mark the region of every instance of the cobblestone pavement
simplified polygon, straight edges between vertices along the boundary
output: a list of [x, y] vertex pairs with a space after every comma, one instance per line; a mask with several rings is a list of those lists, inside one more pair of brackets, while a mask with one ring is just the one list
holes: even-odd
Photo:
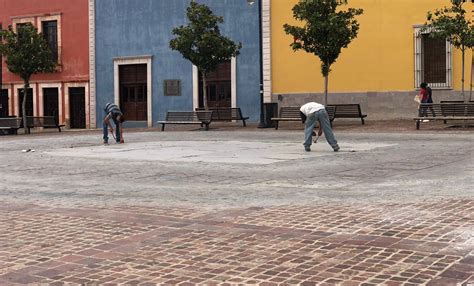
[[[149, 132], [127, 133], [125, 145], [97, 146], [100, 136], [94, 132], [69, 132], [0, 137], [0, 201], [0, 285], [35, 284], [108, 284], [153, 285], [160, 283], [174, 285], [210, 284], [399, 285], [458, 285], [474, 283], [474, 149], [472, 132], [433, 131], [401, 134], [335, 132], [343, 151], [353, 149], [357, 152], [332, 152], [324, 141], [313, 146], [313, 152], [305, 153], [301, 145], [301, 130], [277, 130], [248, 131], [240, 129], [232, 130]], [[207, 153], [210, 145], [215, 146], [216, 153]], [[269, 153], [263, 149], [278, 150], [278, 154]], [[29, 148], [36, 152], [21, 152]]]

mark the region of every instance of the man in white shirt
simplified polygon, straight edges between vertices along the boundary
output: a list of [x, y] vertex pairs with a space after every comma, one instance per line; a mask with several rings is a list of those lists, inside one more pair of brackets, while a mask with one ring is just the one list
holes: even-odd
[[303, 144], [306, 152], [312, 151], [310, 147], [312, 143], [313, 130], [315, 125], [318, 120], [319, 122], [319, 126], [318, 135], [321, 135], [323, 131], [325, 136], [328, 143], [333, 149], [336, 153], [340, 148], [335, 138], [331, 127], [330, 120], [324, 105], [314, 102], [309, 102], [300, 107], [300, 116], [302, 121], [305, 125], [305, 140]]

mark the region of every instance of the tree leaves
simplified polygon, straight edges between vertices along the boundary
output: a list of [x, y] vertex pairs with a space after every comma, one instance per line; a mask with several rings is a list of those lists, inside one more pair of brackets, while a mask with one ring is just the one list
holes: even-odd
[[319, 57], [322, 63], [321, 68], [323, 76], [329, 75], [331, 65], [337, 60], [342, 48], [346, 48], [355, 37], [356, 39], [360, 25], [354, 17], [363, 13], [362, 9], [349, 8], [347, 11], [338, 10], [338, 6], [347, 4], [347, 0], [300, 0], [293, 8], [293, 17], [298, 21], [302, 22], [303, 26], [294, 26], [287, 24], [283, 26], [286, 33], [292, 35], [297, 40], [290, 44], [291, 48], [296, 51], [301, 49], [309, 53], [312, 53]]
[[[26, 123], [26, 101], [30, 78], [33, 74], [47, 72], [55, 72], [56, 64], [52, 59], [51, 52], [45, 39], [42, 34], [38, 34], [37, 29], [30, 23], [17, 25], [18, 34], [14, 31], [11, 25], [5, 30], [0, 31], [0, 53], [6, 57], [5, 61], [9, 71], [20, 76], [24, 82], [23, 94], [24, 94], [22, 105], [23, 122]], [[27, 124], [24, 124], [25, 135], [29, 133], [29, 129], [27, 128]]]
[[0, 43], [0, 53], [5, 56], [5, 61], [9, 71], [20, 76], [25, 82], [29, 82], [30, 78], [33, 74], [47, 72], [55, 72], [56, 63], [52, 61], [51, 52], [42, 34], [39, 34], [34, 26], [29, 23], [28, 23], [17, 26], [17, 34], [10, 25], [7, 30], [0, 31], [0, 37], [2, 40]]
[[191, 2], [187, 10], [187, 17], [189, 21], [188, 26], [181, 26], [173, 29], [172, 32], [176, 37], [170, 41], [170, 48], [179, 52], [187, 59], [197, 66], [200, 71], [205, 74], [216, 69], [219, 63], [230, 60], [234, 56], [238, 55], [241, 47], [241, 43], [236, 44], [230, 39], [220, 34], [219, 24], [223, 23], [223, 18], [219, 16], [215, 16], [207, 5]]
[[465, 52], [466, 48], [474, 48], [474, 24], [472, 20], [466, 18], [466, 12], [463, 7], [464, 1], [460, 0], [451, 0], [452, 6], [438, 9], [433, 12], [429, 11], [427, 14], [427, 22], [422, 29], [423, 32], [428, 32], [433, 37], [445, 39], [458, 49], [460, 49], [462, 54], [461, 89], [461, 93], [464, 97], [464, 79], [465, 57]]
[[423, 31], [428, 32], [434, 37], [442, 38], [447, 40], [458, 49], [462, 49], [463, 47], [472, 48], [474, 45], [474, 24], [471, 20], [466, 18], [466, 11], [463, 7], [464, 1], [452, 0], [452, 6], [438, 9], [433, 12], [429, 11], [427, 14], [427, 22], [423, 28]]

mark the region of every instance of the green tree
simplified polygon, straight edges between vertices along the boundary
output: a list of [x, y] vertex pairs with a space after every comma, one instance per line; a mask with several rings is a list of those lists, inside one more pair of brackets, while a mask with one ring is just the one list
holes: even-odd
[[294, 18], [302, 23], [303, 27], [286, 24], [283, 27], [285, 32], [292, 35], [295, 41], [289, 45], [296, 51], [301, 49], [318, 56], [321, 62], [321, 70], [324, 77], [324, 104], [327, 104], [328, 84], [328, 80], [331, 69], [331, 65], [335, 63], [342, 49], [347, 47], [352, 40], [358, 36], [359, 24], [354, 17], [363, 13], [363, 9], [349, 8], [345, 11], [338, 9], [340, 5], [347, 5], [348, 0], [300, 0], [292, 9]]
[[464, 100], [466, 100], [464, 92], [464, 85], [465, 79], [464, 75], [465, 69], [465, 55], [466, 49], [473, 48], [474, 46], [474, 24], [471, 19], [467, 19], [467, 15], [466, 10], [463, 8], [464, 0], [451, 0], [452, 6], [438, 9], [433, 12], [429, 11], [427, 14], [427, 22], [423, 28], [423, 31], [429, 32], [432, 37], [435, 37], [445, 39], [451, 43], [456, 48], [461, 50], [462, 58], [461, 94], [462, 94]]
[[208, 109], [207, 101], [206, 80], [208, 73], [216, 69], [219, 63], [229, 60], [239, 54], [241, 44], [233, 42], [232, 40], [220, 34], [219, 25], [224, 22], [223, 17], [215, 16], [208, 6], [192, 2], [187, 9], [187, 17], [189, 21], [187, 26], [181, 26], [173, 29], [172, 32], [176, 37], [171, 40], [169, 44], [171, 49], [176, 50], [182, 54], [182, 56], [196, 66], [201, 73], [203, 84], [203, 95], [204, 109]]
[[38, 33], [36, 28], [32, 24], [28, 23], [17, 26], [17, 34], [10, 25], [7, 30], [0, 31], [0, 53], [4, 56], [7, 67], [9, 71], [19, 76], [24, 81], [22, 108], [23, 119], [25, 134], [28, 132], [26, 121], [26, 105], [27, 91], [29, 87], [30, 79], [33, 74], [55, 72], [56, 63], [52, 60], [51, 51], [42, 34]]

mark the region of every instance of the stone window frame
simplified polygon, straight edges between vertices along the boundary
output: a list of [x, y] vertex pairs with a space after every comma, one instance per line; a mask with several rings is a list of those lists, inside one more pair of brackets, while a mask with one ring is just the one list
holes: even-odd
[[16, 32], [16, 28], [17, 24], [30, 23], [37, 28], [38, 32], [41, 33], [42, 31], [42, 22], [47, 21], [57, 21], [57, 36], [58, 54], [58, 58], [57, 63], [58, 69], [62, 64], [62, 44], [61, 37], [62, 39], [61, 24], [61, 13], [48, 13], [50, 14], [34, 15], [22, 16], [18, 16], [12, 17], [12, 26], [14, 31]]
[[[19, 110], [20, 108], [20, 98], [18, 94], [18, 90], [24, 88], [24, 84], [22, 83], [20, 84], [14, 84], [13, 87], [13, 93], [12, 98], [14, 98], [13, 109], [14, 113], [12, 114], [19, 116], [20, 112]], [[38, 115], [39, 109], [37, 99], [37, 92], [36, 85], [30, 85], [31, 90], [32, 88], [33, 106], [33, 116], [40, 116]]]
[[[414, 86], [417, 90], [423, 81], [422, 70], [423, 70], [422, 57], [423, 52], [422, 49], [422, 39], [421, 35], [430, 33], [422, 30], [423, 25], [414, 26]], [[452, 45], [446, 39], [446, 82], [440, 83], [432, 83], [428, 82], [429, 86], [434, 89], [452, 89], [453, 75], [453, 60]]]
[[61, 24], [61, 14], [49, 14], [51, 15], [40, 16], [39, 15], [37, 19], [38, 23], [37, 28], [38, 28], [38, 32], [42, 33], [42, 23], [48, 21], [56, 21], [57, 23], [57, 65], [60, 66], [62, 65], [62, 44], [61, 37], [62, 39]]
[[67, 128], [70, 128], [70, 114], [69, 89], [72, 88], [80, 87], [84, 88], [85, 92], [84, 97], [85, 95], [85, 111], [86, 129], [93, 128], [91, 125], [91, 117], [90, 119], [91, 113], [90, 100], [90, 96], [89, 83], [87, 82], [65, 82], [63, 86], [64, 90], [64, 105], [63, 105], [65, 109], [64, 112], [64, 121], [66, 125]]
[[[235, 108], [236, 106], [237, 108], [237, 66], [236, 57], [232, 57], [231, 60], [231, 107]], [[193, 84], [192, 88], [193, 92], [193, 110], [194, 110], [199, 107], [199, 72], [197, 66], [193, 65], [192, 66], [192, 72]]]
[[11, 116], [15, 115], [14, 105], [12, 92], [11, 89], [11, 85], [1, 85], [0, 88], [0, 90], [7, 90], [8, 104], [9, 114], [7, 115]]
[[120, 105], [120, 97], [119, 99], [120, 90], [119, 69], [120, 65], [141, 64], [147, 64], [147, 126], [152, 128], [153, 124], [152, 103], [153, 94], [152, 93], [152, 67], [153, 55], [142, 55], [140, 56], [131, 56], [119, 57], [113, 58], [114, 74], [114, 100], [115, 104]]
[[55, 83], [39, 83], [38, 86], [38, 94], [39, 94], [38, 98], [39, 116], [44, 116], [44, 88], [57, 88], [58, 90], [58, 118], [59, 124], [64, 124], [62, 120], [63, 116], [63, 107], [62, 88], [62, 84], [59, 82]]

